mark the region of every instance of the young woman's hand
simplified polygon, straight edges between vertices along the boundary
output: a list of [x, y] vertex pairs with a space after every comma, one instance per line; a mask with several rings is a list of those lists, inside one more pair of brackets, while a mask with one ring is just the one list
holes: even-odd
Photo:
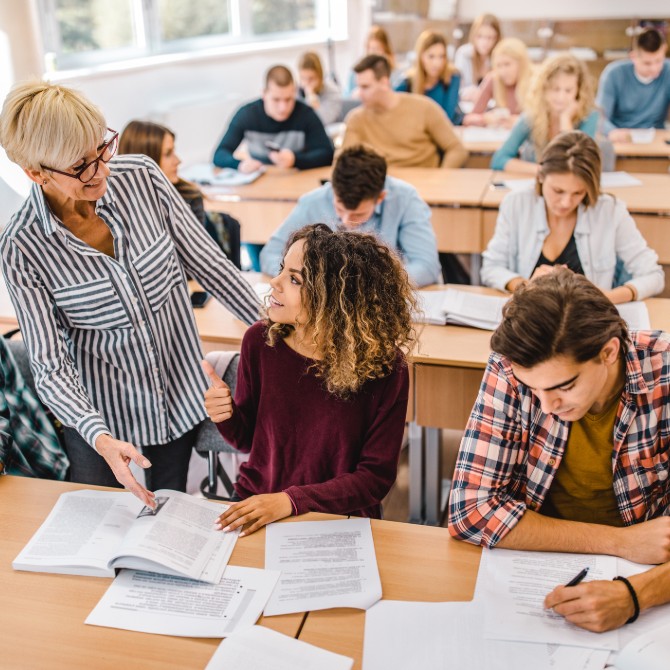
[[263, 494], [252, 496], [240, 502], [234, 503], [215, 521], [215, 528], [219, 530], [231, 531], [244, 526], [240, 536], [248, 535], [258, 530], [269, 523], [291, 516], [293, 509], [292, 501], [287, 494], [283, 493]]
[[214, 423], [219, 423], [228, 419], [232, 416], [233, 412], [232, 405], [232, 398], [230, 389], [216, 373], [214, 369], [208, 361], [204, 360], [201, 363], [203, 370], [210, 380], [211, 384], [210, 388], [204, 394], [205, 401], [204, 406], [209, 417]]

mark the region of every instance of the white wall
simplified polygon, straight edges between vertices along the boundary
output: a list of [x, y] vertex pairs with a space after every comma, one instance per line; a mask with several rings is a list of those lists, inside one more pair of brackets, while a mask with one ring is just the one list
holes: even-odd
[[666, 0], [639, 0], [635, 2], [627, 0], [563, 0], [559, 3], [554, 0], [506, 0], [502, 3], [498, 0], [460, 0], [457, 4], [458, 17], [464, 21], [469, 21], [481, 13], [492, 13], [503, 19], [546, 19], [569, 18], [663, 18], [670, 15], [670, 2]]
[[[64, 78], [62, 83], [82, 91], [103, 110], [110, 127], [121, 130], [132, 118], [151, 119], [168, 124], [177, 133], [177, 150], [185, 164], [209, 160], [235, 108], [243, 102], [260, 96], [263, 74], [268, 67], [281, 62], [294, 70], [299, 54], [308, 48], [316, 50], [326, 59], [325, 44], [267, 48], [243, 54], [217, 56], [137, 67], [123, 71], [101, 72]], [[15, 81], [39, 74], [40, 43], [32, 12], [35, 0], [0, 0], [0, 32], [6, 32], [17, 60], [11, 67]], [[335, 43], [335, 65], [340, 81], [346, 81], [348, 69], [362, 54], [364, 38], [370, 23], [370, 0], [334, 0], [348, 3], [349, 40]], [[58, 72], [52, 79], [58, 80]]]

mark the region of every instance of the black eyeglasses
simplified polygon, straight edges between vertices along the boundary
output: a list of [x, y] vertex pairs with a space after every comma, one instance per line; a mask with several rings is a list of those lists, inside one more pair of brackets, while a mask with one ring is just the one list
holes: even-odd
[[48, 170], [62, 175], [77, 179], [83, 183], [87, 183], [91, 181], [97, 173], [100, 160], [107, 164], [115, 154], [118, 146], [118, 141], [119, 133], [107, 127], [108, 132], [113, 133], [112, 137], [101, 147], [101, 151], [94, 160], [79, 167], [74, 173], [66, 172], [41, 165], [42, 169]]

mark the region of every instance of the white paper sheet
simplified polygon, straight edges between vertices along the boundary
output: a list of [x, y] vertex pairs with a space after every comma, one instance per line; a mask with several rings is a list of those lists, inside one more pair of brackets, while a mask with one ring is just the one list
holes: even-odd
[[220, 583], [215, 585], [178, 577], [132, 570], [122, 570], [110, 586], [86, 620], [87, 624], [158, 634], [179, 636], [221, 638], [239, 629], [253, 625], [260, 616], [279, 576], [277, 571], [228, 566]]
[[543, 602], [546, 595], [558, 585], [565, 584], [585, 567], [589, 567], [588, 580], [604, 579], [611, 580], [617, 573], [617, 558], [610, 556], [483, 549], [478, 581], [484, 580], [482, 591], [488, 604], [485, 619], [486, 638], [539, 643], [548, 643], [614, 650], [619, 649], [619, 636], [616, 630], [598, 634], [579, 628], [552, 611], [544, 609]]
[[649, 630], [629, 642], [615, 658], [614, 666], [618, 670], [667, 670], [670, 665], [670, 623], [665, 626]]
[[605, 172], [601, 173], [600, 187], [604, 189], [619, 187], [626, 187], [642, 185], [642, 182], [625, 171], [617, 171], [613, 172]]
[[645, 303], [641, 301], [633, 301], [635, 302], [624, 303], [616, 305], [617, 309], [626, 322], [630, 329], [639, 330], [651, 330], [651, 324], [648, 309]]
[[498, 142], [502, 144], [506, 141], [509, 136], [511, 131], [508, 129], [471, 126], [467, 127], [463, 127], [461, 131], [462, 142], [471, 144], [478, 143], [490, 143]]
[[381, 598], [382, 592], [371, 528], [369, 519], [347, 519], [341, 520], [271, 524], [267, 527], [265, 559], [266, 568], [281, 571], [280, 580], [264, 612], [266, 616], [296, 612], [311, 611], [337, 607], [349, 607], [366, 609]]
[[206, 670], [299, 670], [350, 670], [353, 666], [353, 659], [327, 651], [261, 626], [254, 626], [237, 632], [223, 640], [206, 667]]
[[[364, 670], [406, 670], [410, 668], [440, 669], [463, 668], [494, 670], [507, 670], [511, 668], [541, 670], [594, 670], [596, 666], [590, 664], [594, 650], [577, 647], [566, 647], [550, 644], [533, 644], [485, 639], [482, 623], [489, 604], [482, 601], [429, 603], [415, 602], [381, 601], [366, 611], [363, 664]], [[600, 652], [603, 663], [609, 652]]]

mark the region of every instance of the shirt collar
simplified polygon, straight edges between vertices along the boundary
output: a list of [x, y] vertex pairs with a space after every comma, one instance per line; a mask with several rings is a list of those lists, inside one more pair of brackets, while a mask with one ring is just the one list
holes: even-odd
[[[49, 236], [56, 232], [61, 228], [63, 224], [52, 212], [42, 189], [38, 184], [32, 184], [31, 191], [29, 197], [36, 212], [38, 221], [45, 235]], [[115, 197], [112, 186], [113, 182], [110, 175], [107, 181], [107, 188], [105, 194], [96, 203], [96, 214], [107, 208], [112, 207], [115, 201]]]
[[649, 393], [651, 390], [644, 377], [634, 340], [628, 344], [625, 356], [626, 374], [625, 389], [627, 393], [636, 395]]

